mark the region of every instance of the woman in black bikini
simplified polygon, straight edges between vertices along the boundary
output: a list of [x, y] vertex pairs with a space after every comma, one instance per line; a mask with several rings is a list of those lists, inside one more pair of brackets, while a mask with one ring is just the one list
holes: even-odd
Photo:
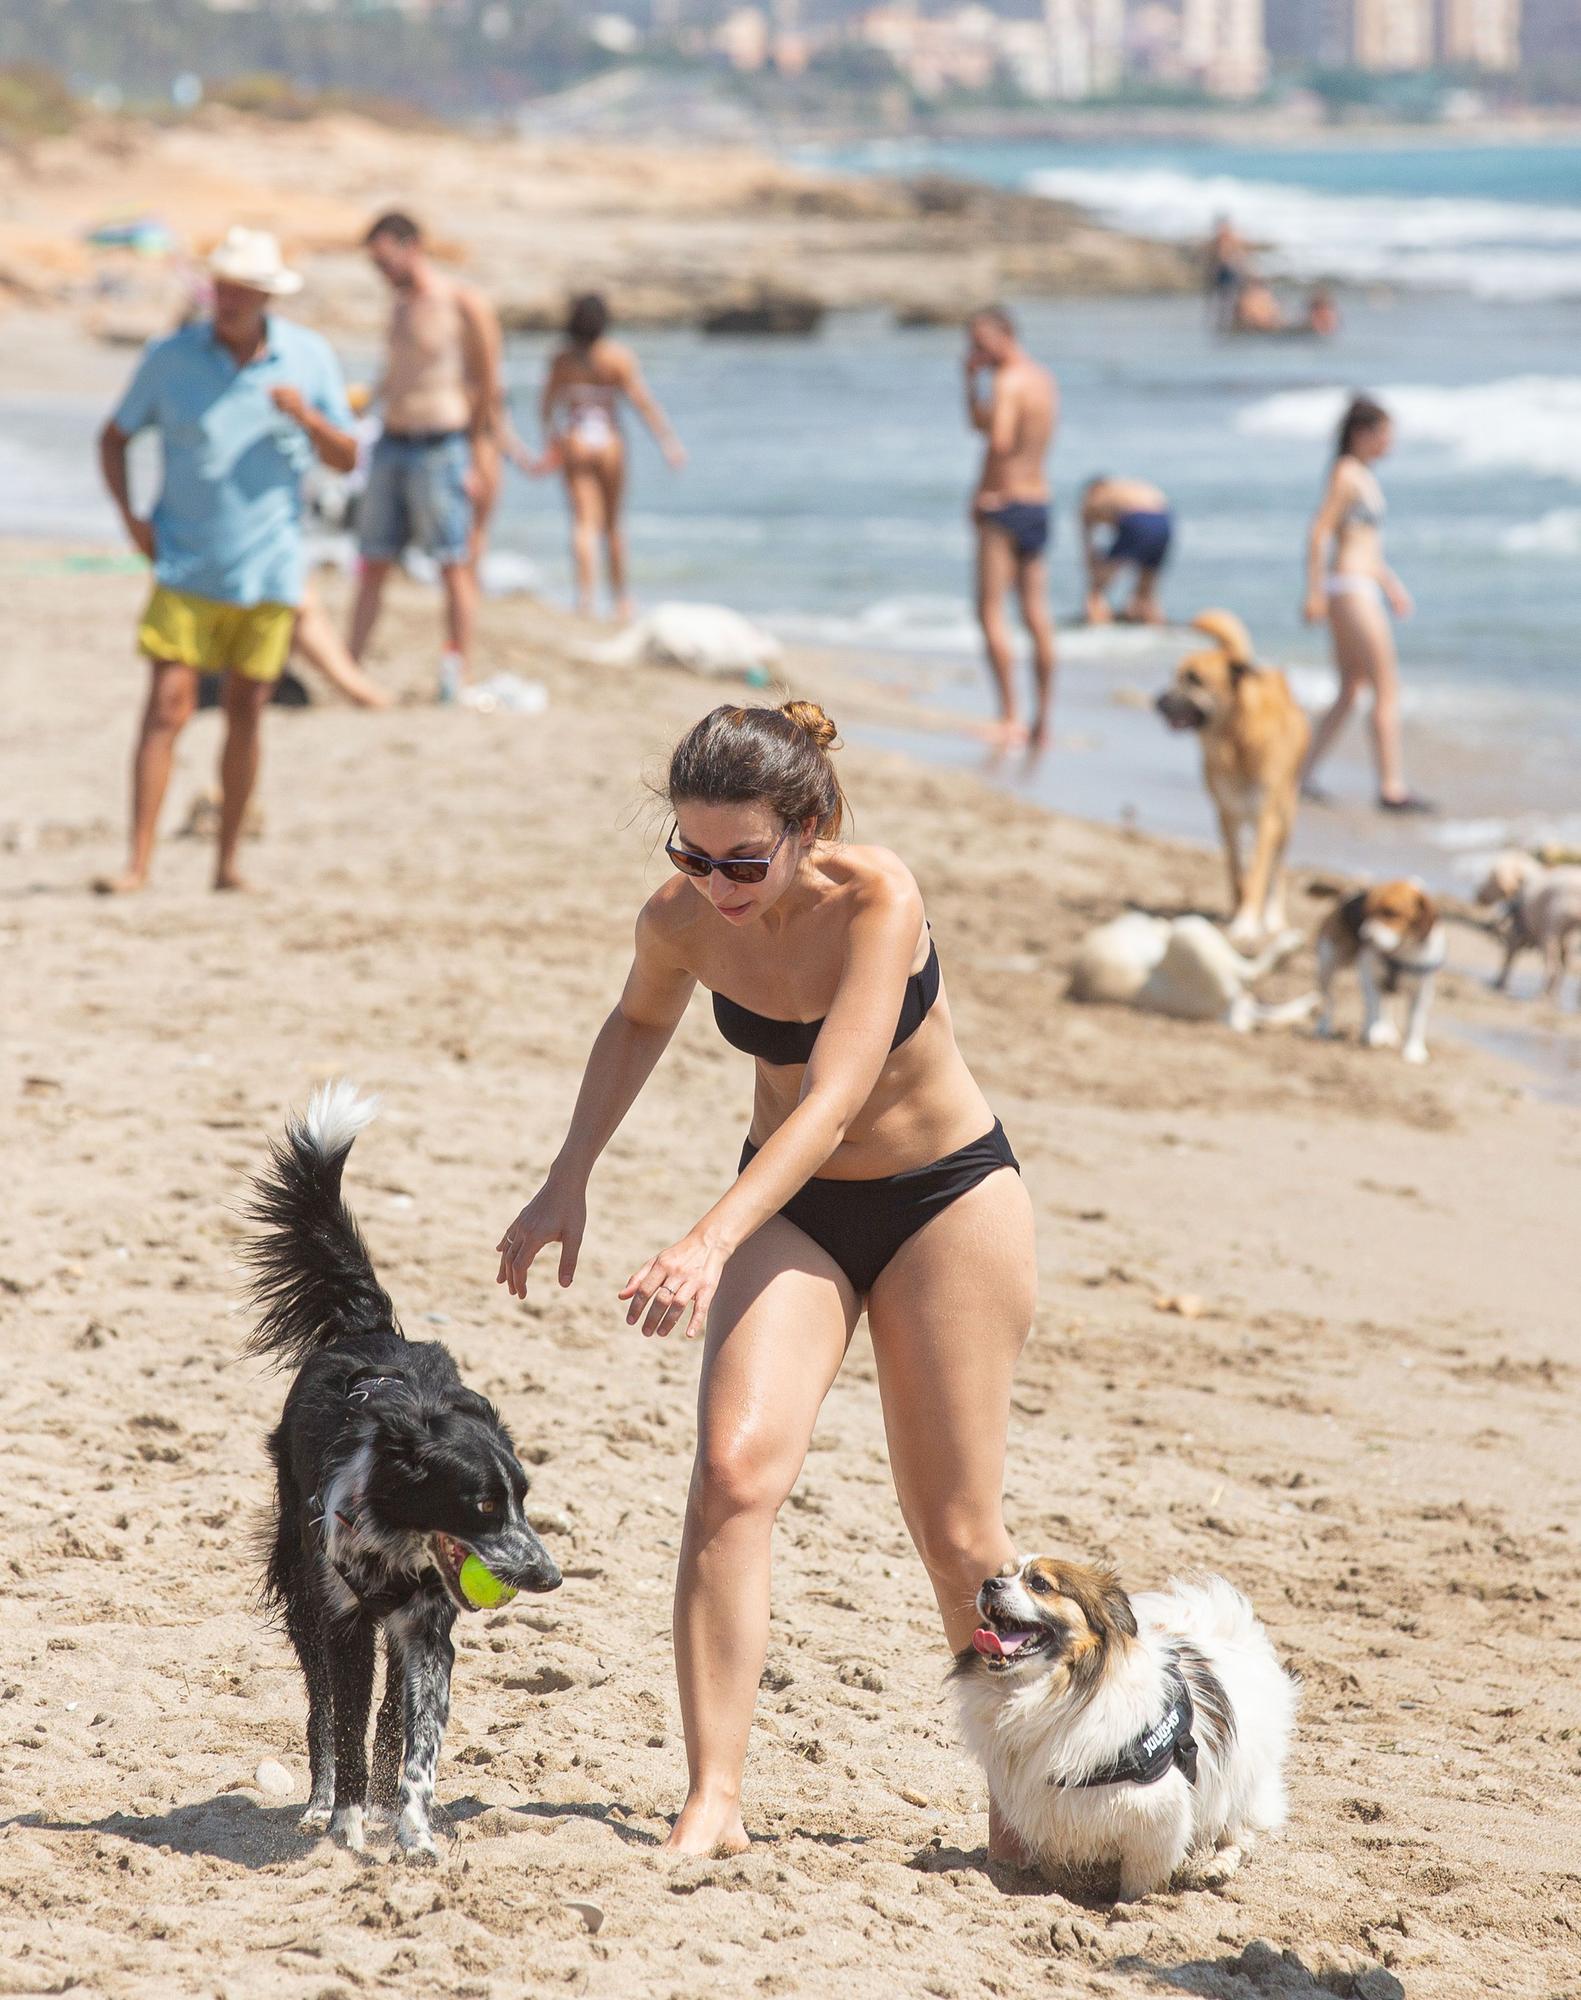
[[566, 1141], [543, 1186], [502, 1238], [499, 1279], [521, 1298], [534, 1256], [558, 1241], [562, 1285], [575, 1274], [591, 1170], [660, 1058], [699, 982], [711, 991], [720, 1032], [756, 1060], [755, 1106], [737, 1180], [679, 1241], [642, 1264], [619, 1294], [645, 1335], [706, 1331], [696, 1452], [676, 1588], [674, 1634], [690, 1785], [669, 1846], [695, 1854], [747, 1846], [739, 1799], [748, 1735], [768, 1638], [770, 1530], [801, 1469], [816, 1417], [865, 1307], [875, 1354], [893, 1476], [905, 1520], [929, 1574], [952, 1651], [969, 1645], [978, 1585], [1015, 1553], [1000, 1512], [1011, 1378], [1033, 1314], [1036, 1274], [1031, 1208], [1007, 1140], [959, 1053], [917, 884], [893, 852], [838, 843], [845, 803], [829, 757], [835, 727], [814, 703], [790, 702], [783, 709], [717, 707], [674, 750], [667, 791], [676, 822], [666, 848], [678, 871], [643, 907], [625, 992], [594, 1042]]

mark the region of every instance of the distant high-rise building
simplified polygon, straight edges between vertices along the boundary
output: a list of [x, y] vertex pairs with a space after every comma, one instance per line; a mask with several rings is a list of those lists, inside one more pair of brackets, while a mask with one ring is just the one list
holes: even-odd
[[1265, 0], [1265, 40], [1275, 63], [1335, 66], [1348, 59], [1349, 23], [1349, 0]]
[[1051, 97], [1073, 101], [1113, 91], [1123, 74], [1125, 50], [1125, 0], [1044, 0], [1043, 8]]
[[1179, 57], [1181, 69], [1214, 94], [1233, 97], [1256, 95], [1266, 80], [1268, 65], [1263, 0], [1182, 0]]
[[1511, 70], [1522, 60], [1523, 22], [1531, 23], [1535, 10], [1572, 25], [1574, 51], [1581, 56], [1581, 0], [1265, 0], [1267, 44], [1275, 62], [1386, 71], [1426, 70], [1438, 63], [1472, 66], [1494, 71]]
[[1097, 94], [1112, 92], [1121, 80], [1125, 59], [1126, 0], [1086, 0], [1091, 51], [1092, 90]]
[[[1520, 62], [1521, 0], [1440, 0], [1438, 55], [1446, 64], [1471, 66], [1492, 71], [1512, 71]], [[1581, 5], [1572, 5], [1570, 12], [1581, 17]]]
[[744, 5], [731, 8], [714, 32], [712, 45], [734, 68], [744, 71], [761, 70], [769, 59], [771, 44], [769, 20], [760, 6]]
[[1357, 68], [1373, 71], [1412, 71], [1430, 67], [1435, 59], [1434, 7], [1431, 0], [1353, 0], [1351, 48], [1351, 59]]

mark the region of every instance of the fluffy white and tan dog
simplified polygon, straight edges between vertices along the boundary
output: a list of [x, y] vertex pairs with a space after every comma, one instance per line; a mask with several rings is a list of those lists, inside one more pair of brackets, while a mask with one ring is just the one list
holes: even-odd
[[1109, 1570], [1038, 1556], [985, 1582], [976, 1601], [983, 1623], [951, 1675], [968, 1746], [982, 1764], [998, 1808], [1040, 1866], [1049, 1872], [1118, 1871], [1121, 1901], [1164, 1888], [1192, 1854], [1215, 1855], [1211, 1880], [1232, 1874], [1254, 1837], [1282, 1826], [1286, 1810], [1283, 1770], [1298, 1698], [1298, 1683], [1281, 1666], [1249, 1602], [1222, 1578], [1208, 1577], [1129, 1597]]
[[1130, 910], [1093, 930], [1083, 941], [1072, 964], [1069, 991], [1073, 1000], [1116, 1002], [1181, 1020], [1219, 1022], [1240, 1033], [1255, 1027], [1290, 1024], [1308, 1018], [1316, 1005], [1316, 994], [1278, 1005], [1259, 1002], [1250, 991], [1256, 981], [1276, 968], [1305, 942], [1301, 932], [1287, 931], [1256, 956], [1246, 956], [1209, 920], [1193, 913], [1169, 920]]

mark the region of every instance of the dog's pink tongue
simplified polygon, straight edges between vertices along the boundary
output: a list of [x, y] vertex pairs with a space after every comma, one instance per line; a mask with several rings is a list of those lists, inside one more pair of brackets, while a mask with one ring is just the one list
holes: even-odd
[[1000, 1634], [989, 1628], [979, 1628], [973, 1635], [973, 1646], [980, 1654], [990, 1657], [1009, 1657], [1035, 1635], [1030, 1631], [1013, 1631]]

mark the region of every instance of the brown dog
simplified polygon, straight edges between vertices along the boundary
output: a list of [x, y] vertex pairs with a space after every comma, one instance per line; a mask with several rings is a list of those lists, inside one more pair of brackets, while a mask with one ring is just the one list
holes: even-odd
[[[1428, 1060], [1425, 1030], [1434, 981], [1446, 958], [1445, 939], [1436, 904], [1418, 882], [1400, 879], [1377, 884], [1337, 904], [1317, 933], [1317, 956], [1322, 1005], [1315, 1032], [1321, 1036], [1332, 1036], [1332, 985], [1337, 973], [1355, 964], [1362, 987], [1365, 1011], [1363, 1039], [1367, 1047], [1400, 1047], [1404, 1060], [1418, 1064]], [[1382, 1011], [1382, 996], [1403, 986], [1409, 994], [1409, 1012], [1403, 1047], [1399, 1032]]]
[[[1242, 622], [1230, 612], [1206, 611], [1192, 622], [1216, 643], [1183, 659], [1172, 683], [1154, 704], [1171, 728], [1196, 730], [1202, 737], [1204, 779], [1218, 813], [1226, 854], [1234, 909], [1229, 938], [1242, 947], [1280, 935], [1286, 928], [1284, 867], [1311, 730], [1282, 672], [1256, 663], [1250, 638]], [[1243, 864], [1242, 845], [1246, 826], [1253, 829], [1251, 860]]]

